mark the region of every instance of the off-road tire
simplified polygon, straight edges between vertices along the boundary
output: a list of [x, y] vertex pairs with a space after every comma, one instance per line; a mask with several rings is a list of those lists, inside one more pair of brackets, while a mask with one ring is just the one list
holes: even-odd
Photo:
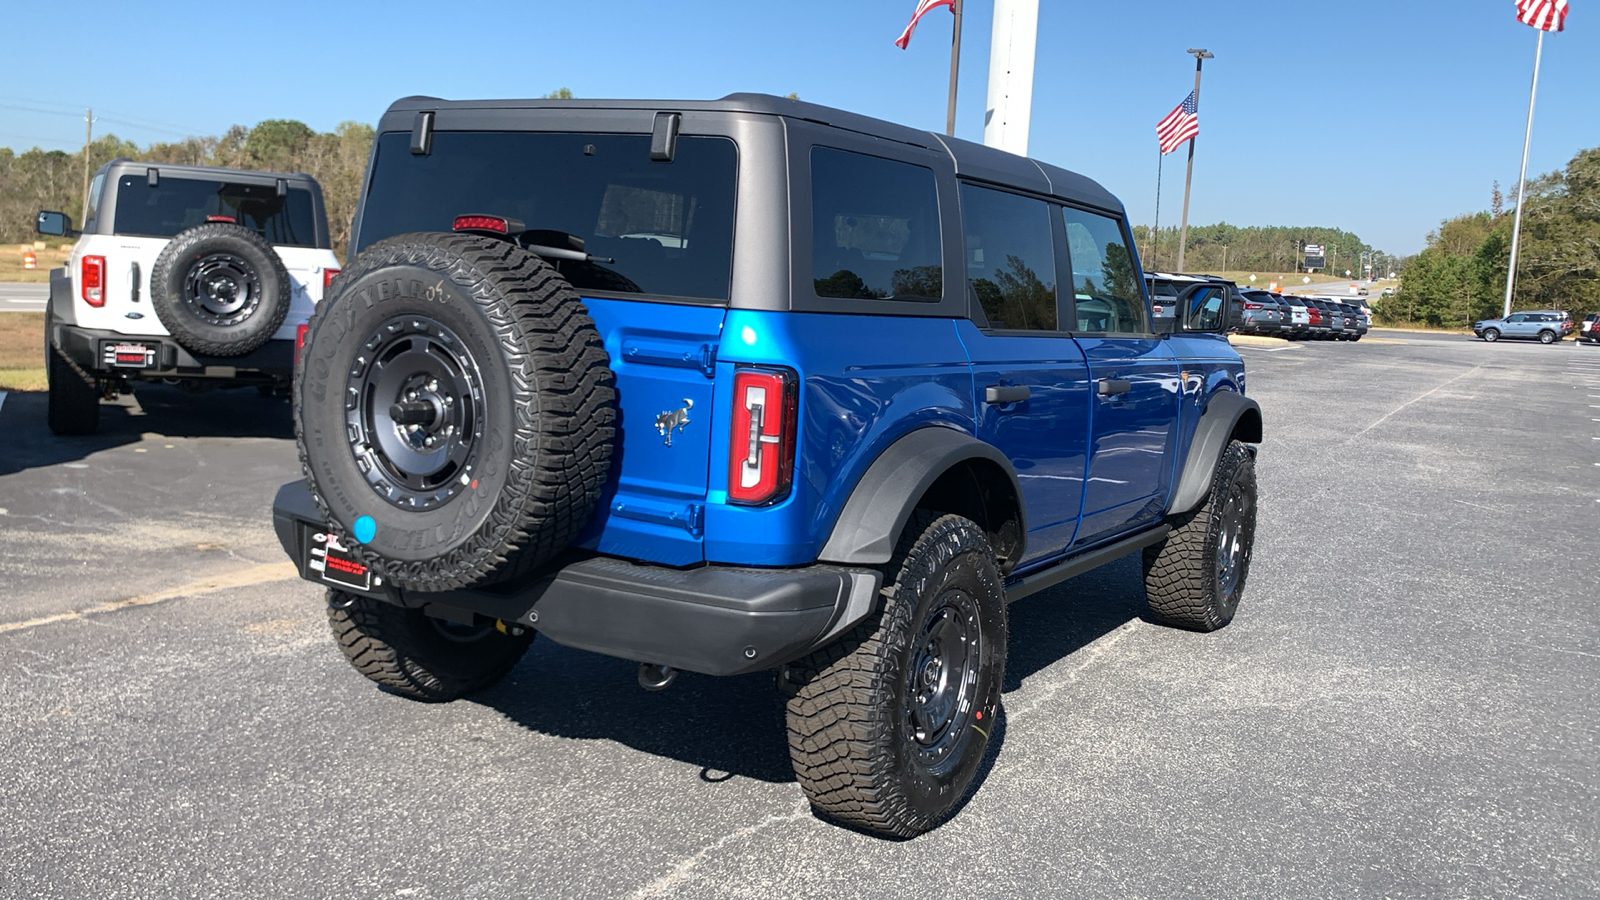
[[[369, 247], [335, 282], [334, 294], [317, 306], [295, 378], [295, 422], [301, 462], [316, 503], [351, 554], [392, 584], [419, 591], [439, 591], [487, 584], [523, 575], [565, 549], [589, 520], [610, 471], [616, 427], [614, 378], [602, 339], [575, 292], [548, 263], [507, 241], [465, 234], [421, 233], [396, 236]], [[443, 330], [473, 373], [459, 402], [476, 404], [476, 437], [462, 441], [461, 477], [440, 483], [437, 501], [422, 500], [407, 508], [390, 501], [400, 482], [360, 464], [377, 464], [371, 448], [382, 439], [382, 427], [354, 440], [346, 400], [357, 381], [353, 372], [380, 355], [394, 322]], [[373, 533], [360, 542], [352, 526], [370, 516]]]
[[459, 626], [426, 616], [420, 609], [402, 607], [383, 601], [329, 589], [327, 596], [329, 625], [338, 644], [353, 667], [370, 680], [394, 692], [422, 701], [445, 702], [495, 684], [516, 666], [535, 636], [531, 629], [517, 634], [495, 622], [481, 619], [473, 626]]
[[1488, 328], [1483, 331], [1482, 336], [1483, 340], [1490, 343], [1495, 342], [1501, 337], [1500, 332], [1496, 329], [1492, 328]]
[[1548, 330], [1542, 330], [1538, 336], [1538, 341], [1542, 344], [1550, 344], [1554, 343], [1559, 339], [1555, 332]]
[[[908, 524], [888, 568], [882, 610], [853, 628], [836, 642], [789, 666], [788, 678], [797, 689], [786, 705], [790, 753], [796, 777], [816, 812], [828, 818], [883, 836], [908, 838], [934, 828], [947, 819], [973, 789], [1000, 707], [1006, 652], [1007, 618], [1003, 585], [993, 551], [982, 529], [966, 518], [918, 510]], [[951, 707], [956, 713], [939, 733], [950, 743], [938, 760], [923, 756], [911, 715], [923, 629], [936, 619], [956, 628], [963, 619], [944, 616], [952, 601], [967, 605], [977, 615], [964, 618], [979, 647], [969, 674], [958, 679], [973, 684]], [[943, 681], [958, 677], [945, 669]]]
[[[292, 284], [285, 265], [273, 247], [256, 231], [234, 224], [220, 222], [197, 225], [174, 236], [156, 259], [150, 274], [150, 301], [159, 320], [178, 343], [195, 354], [229, 357], [245, 355], [263, 346], [282, 325], [291, 304]], [[253, 298], [235, 312], [213, 312], [192, 295], [202, 271], [216, 259], [231, 259], [228, 271], [240, 272], [247, 283], [253, 277]]]
[[52, 433], [61, 436], [88, 435], [98, 430], [100, 393], [96, 377], [65, 356], [52, 342], [53, 316], [47, 309], [45, 321], [45, 343], [47, 390], [47, 423]]
[[1257, 495], [1254, 456], [1242, 442], [1231, 441], [1217, 465], [1210, 491], [1199, 509], [1181, 518], [1163, 541], [1143, 551], [1143, 566], [1148, 610], [1152, 619], [1163, 624], [1204, 632], [1215, 631], [1232, 621], [1247, 580], [1256, 522]]

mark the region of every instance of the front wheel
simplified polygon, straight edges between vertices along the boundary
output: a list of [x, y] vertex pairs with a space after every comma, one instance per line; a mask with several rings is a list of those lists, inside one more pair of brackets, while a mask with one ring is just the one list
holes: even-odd
[[888, 573], [892, 583], [884, 592], [884, 608], [835, 643], [790, 666], [791, 679], [800, 686], [787, 708], [790, 753], [797, 779], [815, 810], [826, 817], [887, 837], [911, 837], [930, 830], [948, 818], [972, 790], [999, 712], [1007, 648], [1007, 620], [1003, 585], [987, 535], [971, 520], [919, 509], [908, 524]]
[[1497, 329], [1491, 328], [1487, 328], [1482, 334], [1483, 339], [1487, 342], [1496, 342], [1500, 337], [1500, 333]]
[[332, 590], [328, 591], [328, 617], [334, 636], [348, 660], [363, 676], [392, 691], [422, 701], [445, 702], [492, 685], [506, 675], [523, 656], [535, 634], [531, 631], [504, 629], [498, 622], [481, 620], [469, 626], [427, 616], [420, 609], [401, 607], [387, 602]]
[[1248, 577], [1256, 524], [1257, 490], [1253, 454], [1239, 441], [1230, 442], [1218, 463], [1210, 492], [1201, 507], [1181, 520], [1163, 542], [1145, 550], [1143, 559], [1148, 608], [1153, 619], [1164, 624], [1205, 632], [1217, 630], [1232, 621]]

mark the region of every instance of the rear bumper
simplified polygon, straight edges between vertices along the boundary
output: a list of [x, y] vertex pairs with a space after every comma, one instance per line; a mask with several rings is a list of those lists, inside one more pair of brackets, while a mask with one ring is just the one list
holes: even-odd
[[[270, 340], [253, 352], [234, 357], [196, 356], [167, 336], [135, 336], [56, 323], [51, 341], [64, 355], [86, 371], [129, 378], [173, 378], [261, 382], [285, 382], [293, 376], [294, 342], [289, 340]], [[135, 347], [142, 348], [142, 354], [130, 351]], [[119, 355], [118, 346], [126, 349]]]
[[[598, 556], [544, 569], [520, 583], [479, 590], [420, 593], [375, 583], [371, 590], [353, 591], [346, 585], [329, 585], [456, 621], [476, 615], [523, 624], [564, 645], [626, 659], [713, 675], [730, 675], [775, 668], [828, 643], [875, 610], [882, 575], [875, 570], [816, 565], [781, 570], [714, 566], [680, 569]], [[325, 528], [305, 482], [293, 482], [280, 488], [273, 509], [274, 527], [280, 543], [307, 580], [326, 583], [311, 565], [314, 537]]]

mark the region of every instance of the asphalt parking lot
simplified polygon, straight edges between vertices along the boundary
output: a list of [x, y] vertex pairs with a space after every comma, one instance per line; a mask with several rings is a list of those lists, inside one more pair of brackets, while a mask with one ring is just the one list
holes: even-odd
[[1001, 748], [981, 790], [954, 822], [912, 842], [882, 842], [814, 819], [789, 773], [780, 700], [768, 675], [721, 679], [687, 675], [661, 695], [641, 692], [631, 664], [539, 642], [507, 681], [472, 700], [432, 707], [383, 693], [350, 669], [328, 636], [319, 591], [296, 578], [272, 538], [268, 504], [277, 485], [298, 475], [287, 405], [239, 391], [194, 397], [158, 388], [105, 413], [100, 436], [66, 441], [45, 431], [41, 395], [10, 395], [0, 409], [0, 703], [0, 897], [335, 897], [1468, 896], [1567, 897], [1600, 895], [1600, 619], [1595, 607], [1600, 508], [1600, 348], [1503, 344], [1377, 332], [1361, 343], [1242, 346], [1268, 431], [1260, 454], [1261, 518], [1251, 583], [1235, 624], [1211, 636], [1177, 632], [1142, 621], [1138, 562], [1132, 558], [1015, 604]]

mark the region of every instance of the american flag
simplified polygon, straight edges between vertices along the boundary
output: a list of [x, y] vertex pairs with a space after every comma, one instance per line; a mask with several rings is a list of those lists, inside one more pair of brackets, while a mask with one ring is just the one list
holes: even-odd
[[1198, 133], [1197, 99], [1195, 93], [1191, 92], [1183, 102], [1166, 117], [1158, 123], [1157, 131], [1160, 150], [1163, 155], [1173, 152], [1185, 142], [1195, 137]]
[[949, 7], [954, 12], [954, 0], [919, 0], [915, 13], [902, 34], [894, 43], [902, 49], [906, 49], [919, 20], [926, 14], [935, 8], [942, 6]]
[[1568, 8], [1568, 0], [1517, 0], [1518, 13], [1517, 17], [1520, 22], [1545, 31], [1561, 32], [1564, 28], [1564, 22]]

